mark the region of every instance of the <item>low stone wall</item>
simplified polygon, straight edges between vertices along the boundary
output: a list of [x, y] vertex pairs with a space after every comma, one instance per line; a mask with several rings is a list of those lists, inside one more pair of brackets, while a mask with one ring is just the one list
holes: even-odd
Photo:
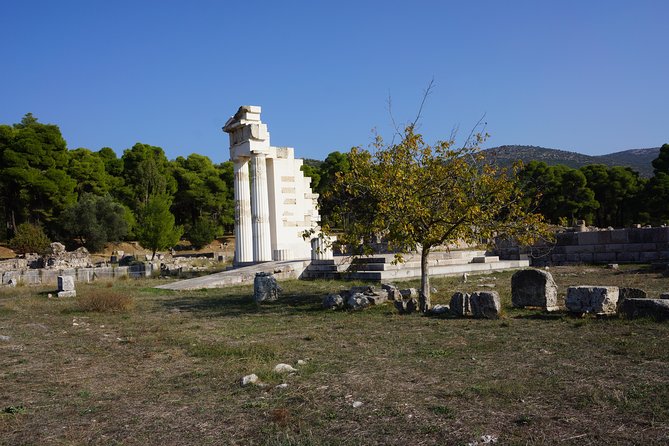
[[81, 268], [45, 269], [22, 269], [5, 271], [0, 274], [2, 278], [2, 285], [7, 285], [11, 279], [14, 279], [15, 283], [29, 285], [57, 285], [57, 276], [70, 276], [74, 277], [75, 282], [91, 282], [97, 280], [111, 280], [123, 277], [135, 278], [150, 277], [154, 271], [160, 271], [160, 265], [153, 263], [147, 262], [128, 266], [116, 266]]
[[669, 261], [669, 227], [658, 227], [656, 228], [633, 228], [606, 230], [599, 230], [584, 232], [563, 232], [556, 234], [556, 240], [554, 245], [539, 245], [528, 248], [519, 247], [511, 243], [498, 243], [497, 254], [503, 259], [521, 259], [529, 257], [533, 266], [577, 264], [639, 263], [649, 263], [661, 261]]

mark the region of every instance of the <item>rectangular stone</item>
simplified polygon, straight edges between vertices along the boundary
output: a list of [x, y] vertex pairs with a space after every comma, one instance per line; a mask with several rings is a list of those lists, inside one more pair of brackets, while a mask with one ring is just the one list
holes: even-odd
[[605, 263], [614, 262], [616, 259], [616, 254], [614, 253], [595, 253], [594, 256], [594, 262], [597, 263]]
[[59, 276], [57, 277], [58, 285], [58, 290], [59, 292], [64, 291], [71, 291], [75, 290], [74, 281], [74, 277], [69, 275], [65, 276]]
[[295, 182], [295, 177], [293, 176], [281, 176], [281, 182]]
[[608, 286], [574, 286], [568, 288], [565, 304], [569, 312], [574, 313], [616, 314], [616, 312], [619, 295], [619, 291], [618, 287]]

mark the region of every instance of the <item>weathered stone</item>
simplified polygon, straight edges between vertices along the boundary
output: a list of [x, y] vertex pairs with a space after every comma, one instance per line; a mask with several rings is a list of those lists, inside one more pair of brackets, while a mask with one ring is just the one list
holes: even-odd
[[372, 305], [379, 305], [384, 303], [388, 301], [388, 293], [384, 290], [377, 290], [374, 294], [366, 296]]
[[346, 306], [352, 310], [360, 310], [365, 308], [371, 305], [371, 303], [367, 296], [361, 293], [355, 293], [348, 297], [346, 301]]
[[629, 319], [640, 317], [651, 317], [657, 320], [665, 320], [669, 319], [669, 299], [658, 299], [636, 298], [626, 298], [620, 305], [619, 312]]
[[290, 364], [280, 363], [275, 366], [274, 371], [276, 373], [286, 373], [297, 372], [297, 369], [293, 368]]
[[528, 306], [541, 307], [549, 311], [553, 311], [558, 309], [557, 296], [557, 286], [550, 272], [533, 269], [527, 269], [516, 272], [512, 277], [512, 303], [514, 307], [522, 308]]
[[415, 298], [410, 298], [406, 299], [394, 300], [394, 304], [396, 308], [400, 314], [410, 314], [416, 312], [418, 308], [418, 300]]
[[664, 292], [666, 293], [661, 293], [659, 297], [661, 299], [669, 299], [669, 293]]
[[7, 281], [7, 285], [10, 287], [16, 287], [17, 285], [17, 280], [15, 278], [11, 278]]
[[59, 276], [57, 277], [58, 287], [58, 291], [71, 291], [75, 290], [74, 279], [74, 277], [70, 276]]
[[382, 284], [382, 289], [386, 291], [388, 295], [388, 299], [393, 301], [397, 300], [401, 300], [402, 297], [400, 291], [398, 287], [392, 284]]
[[353, 287], [348, 291], [348, 295], [353, 295], [358, 293], [367, 295], [371, 295], [375, 293], [375, 287], [370, 285], [371, 286], [361, 286]]
[[589, 313], [593, 313], [602, 315], [615, 314], [619, 296], [619, 291], [618, 287], [608, 286], [601, 287], [593, 286], [576, 286], [568, 288], [565, 304], [569, 312], [578, 314]]
[[323, 300], [322, 304], [325, 309], [330, 309], [334, 310], [344, 308], [344, 300], [341, 295], [337, 294], [330, 294], [325, 296]]
[[251, 374], [245, 376], [241, 378], [241, 385], [243, 386], [247, 386], [251, 384], [255, 384], [258, 383], [258, 376], [255, 374]]
[[470, 301], [472, 315], [476, 318], [496, 319], [499, 318], [501, 306], [498, 293], [494, 291], [478, 291], [471, 294]]
[[632, 298], [643, 299], [648, 298], [646, 291], [638, 288], [625, 287], [621, 287], [619, 290], [619, 301], [626, 299]]
[[429, 313], [433, 315], [440, 315], [445, 314], [449, 312], [449, 307], [450, 306], [437, 304], [430, 308]]
[[416, 298], [416, 300], [419, 296], [419, 293], [417, 289], [413, 288], [408, 288], [410, 289], [401, 289], [400, 291], [402, 298], [407, 298], [411, 299], [412, 298]]
[[256, 303], [259, 303], [265, 301], [277, 301], [279, 294], [282, 290], [272, 273], [259, 272], [255, 274], [254, 283], [254, 294], [253, 298]]
[[457, 292], [453, 294], [453, 295], [450, 301], [450, 311], [457, 316], [469, 316], [472, 314], [471, 311], [470, 294], [466, 293]]

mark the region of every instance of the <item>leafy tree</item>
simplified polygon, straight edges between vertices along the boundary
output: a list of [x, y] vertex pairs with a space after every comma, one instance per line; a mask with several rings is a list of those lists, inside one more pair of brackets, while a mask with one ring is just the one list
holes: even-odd
[[216, 224], [206, 217], [202, 217], [197, 219], [188, 232], [188, 239], [195, 249], [200, 249], [212, 242], [216, 236]]
[[599, 203], [595, 199], [595, 194], [587, 185], [587, 181], [584, 174], [580, 171], [563, 165], [549, 166], [542, 162], [532, 161], [519, 172], [519, 179], [526, 197], [540, 197], [537, 210], [553, 223], [557, 223], [566, 218], [571, 221], [579, 218], [588, 220], [593, 211], [599, 207]]
[[319, 184], [321, 176], [318, 167], [306, 164], [303, 164], [300, 169], [304, 174], [307, 177], [311, 178], [311, 186], [312, 190], [316, 190]]
[[33, 115], [28, 113], [21, 122], [12, 126], [0, 125], [0, 189], [8, 227], [15, 232], [19, 223], [29, 221], [47, 224], [55, 219], [63, 209], [76, 200], [74, 190], [76, 183], [66, 172], [69, 157], [65, 142], [57, 126], [39, 123]]
[[627, 167], [598, 165], [591, 165], [580, 168], [586, 178], [588, 187], [593, 190], [595, 200], [600, 204], [595, 213], [595, 223], [601, 227], [612, 226], [621, 227], [631, 223], [637, 213], [639, 196], [644, 184], [638, 173]]
[[669, 174], [669, 144], [663, 144], [661, 148], [660, 147], [660, 152], [658, 156], [652, 163], [654, 170], [655, 174], [662, 172], [663, 173]]
[[225, 181], [225, 167], [214, 165], [208, 157], [196, 154], [191, 154], [187, 158], [179, 157], [173, 162], [172, 171], [177, 184], [177, 188], [172, 208], [178, 224], [182, 224], [190, 228], [195, 225], [197, 221], [204, 219], [211, 221], [214, 225], [214, 233], [217, 226], [229, 225], [234, 223], [234, 210], [233, 191]]
[[28, 223], [22, 223], [17, 227], [15, 235], [10, 241], [9, 245], [11, 249], [20, 254], [35, 253], [42, 255], [46, 254], [49, 250], [51, 242], [40, 225]]
[[165, 195], [172, 196], [176, 190], [176, 183], [170, 171], [170, 164], [162, 148], [141, 143], [137, 143], [130, 149], [125, 150], [122, 158], [125, 187], [123, 191], [126, 203], [135, 211], [146, 205], [151, 197], [155, 195]]
[[333, 191], [343, 191], [336, 201], [331, 224], [324, 224], [323, 229], [327, 234], [334, 225], [343, 229], [338, 235], [341, 241], [354, 248], [358, 254], [371, 253], [371, 245], [377, 233], [384, 236], [390, 247], [400, 254], [421, 249], [421, 312], [430, 309], [430, 295], [428, 257], [434, 247], [459, 240], [477, 243], [500, 234], [517, 237], [520, 242], [529, 242], [547, 230], [540, 215], [526, 212], [521, 203], [522, 195], [515, 180], [494, 166], [482, 164], [482, 157], [478, 151], [484, 136], [479, 135], [459, 149], [453, 148], [454, 140], [427, 145], [411, 124], [405, 130], [399, 143], [387, 145], [377, 136], [375, 153], [355, 148], [349, 154], [350, 171], [336, 176]]
[[69, 152], [69, 162], [67, 170], [68, 175], [76, 181], [75, 190], [79, 196], [85, 193], [91, 193], [97, 195], [103, 195], [109, 191], [108, 175], [105, 169], [104, 159], [96, 153], [84, 148], [80, 148]]
[[91, 252], [99, 252], [107, 242], [118, 242], [128, 234], [129, 224], [126, 218], [126, 210], [121, 204], [114, 201], [109, 195], [97, 196], [90, 194], [83, 194], [77, 203], [65, 210], [61, 217], [61, 224], [64, 234], [71, 239], [76, 239]]
[[337, 175], [342, 175], [346, 173], [350, 170], [350, 165], [347, 153], [342, 153], [338, 151], [334, 151], [329, 154], [320, 166], [320, 177], [316, 191], [320, 194], [319, 199], [319, 205], [321, 218], [324, 223], [330, 222], [330, 215], [333, 210], [334, 204], [331, 199], [334, 185]]
[[171, 199], [167, 194], [152, 195], [145, 206], [141, 209], [138, 227], [136, 231], [136, 235], [141, 245], [146, 248], [152, 250], [152, 259], [155, 258], [156, 251], [161, 250], [174, 245], [178, 242], [183, 232], [182, 227], [175, 225], [175, 217], [170, 211]]

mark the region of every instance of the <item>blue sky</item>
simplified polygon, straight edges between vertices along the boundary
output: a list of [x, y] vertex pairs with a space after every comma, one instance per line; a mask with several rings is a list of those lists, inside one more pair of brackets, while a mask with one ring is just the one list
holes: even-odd
[[0, 123], [13, 124], [30, 111], [42, 122], [59, 125], [70, 149], [112, 147], [119, 155], [137, 141], [163, 147], [170, 159], [196, 152], [220, 162], [228, 159], [228, 140], [221, 127], [240, 105], [261, 105], [273, 146], [294, 146], [298, 157], [323, 159], [329, 152], [371, 143], [372, 129], [391, 137], [388, 97], [397, 122], [413, 121], [426, 85], [434, 78], [435, 87], [424, 109], [420, 128], [429, 142], [447, 138], [456, 126], [462, 137], [484, 114], [491, 137], [485, 147], [507, 144], [528, 144], [598, 154], [634, 148], [655, 147], [669, 141], [669, 1], [357, 1], [101, 1], [5, 1], [0, 5], [0, 39], [5, 50], [0, 75]]

